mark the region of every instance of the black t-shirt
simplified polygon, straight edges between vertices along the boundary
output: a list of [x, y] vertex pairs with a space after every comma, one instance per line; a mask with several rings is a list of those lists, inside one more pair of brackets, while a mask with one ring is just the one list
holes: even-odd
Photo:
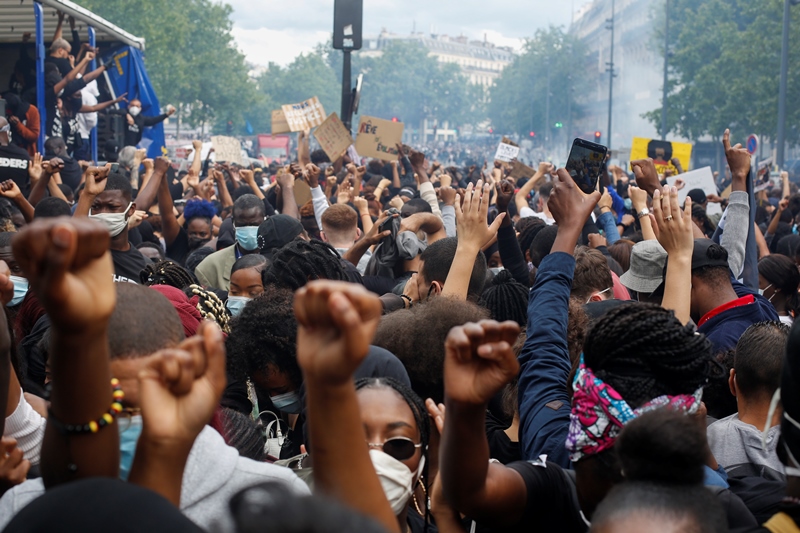
[[558, 531], [562, 533], [586, 533], [588, 528], [581, 515], [575, 483], [568, 473], [555, 463], [527, 462], [522, 461], [509, 464], [508, 467], [517, 471], [522, 477], [526, 485], [527, 493], [527, 502], [525, 512], [519, 523], [506, 531]]
[[508, 426], [504, 424], [487, 411], [486, 422], [486, 431], [490, 452], [490, 457], [504, 464], [508, 464], [521, 460], [521, 454], [519, 442], [512, 442], [505, 432]]
[[147, 265], [150, 261], [142, 255], [139, 250], [132, 246], [129, 250], [124, 252], [111, 249], [112, 258], [115, 270], [114, 282], [123, 282], [140, 283], [140, 273]]
[[28, 174], [29, 154], [25, 149], [13, 144], [6, 146], [0, 146], [0, 181], [13, 180], [20, 189], [23, 194], [27, 197], [30, 191]]
[[55, 157], [61, 158], [64, 162], [64, 167], [61, 172], [61, 176], [62, 182], [68, 186], [74, 191], [79, 187], [82, 176], [82, 170], [78, 162], [74, 158], [64, 155], [57, 155], [52, 152], [46, 152], [44, 158], [45, 160], [49, 160]]
[[173, 242], [166, 247], [166, 256], [182, 265], [185, 265], [185, 260], [189, 253], [189, 240], [187, 231], [182, 227], [181, 227], [177, 236]]

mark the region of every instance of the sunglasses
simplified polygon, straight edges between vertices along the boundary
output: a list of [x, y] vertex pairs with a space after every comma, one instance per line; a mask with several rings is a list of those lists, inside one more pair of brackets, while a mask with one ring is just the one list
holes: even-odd
[[416, 449], [422, 447], [421, 443], [416, 444], [410, 439], [406, 437], [394, 437], [387, 440], [383, 443], [367, 443], [370, 449], [380, 449], [388, 455], [400, 461], [406, 460], [412, 457], [415, 453]]

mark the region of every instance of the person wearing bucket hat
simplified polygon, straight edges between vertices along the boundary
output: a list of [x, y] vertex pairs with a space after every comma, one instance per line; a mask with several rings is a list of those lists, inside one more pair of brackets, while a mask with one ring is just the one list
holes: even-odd
[[620, 281], [631, 293], [632, 299], [654, 303], [660, 303], [660, 295], [654, 294], [663, 281], [667, 257], [667, 253], [657, 240], [645, 240], [634, 245], [631, 252], [630, 269], [620, 277]]

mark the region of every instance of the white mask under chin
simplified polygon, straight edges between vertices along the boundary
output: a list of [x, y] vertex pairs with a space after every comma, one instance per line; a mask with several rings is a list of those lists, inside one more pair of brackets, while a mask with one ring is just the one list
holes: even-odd
[[373, 465], [381, 483], [382, 487], [395, 515], [399, 515], [406, 507], [412, 495], [414, 484], [419, 478], [425, 463], [425, 456], [421, 457], [419, 466], [416, 473], [411, 472], [409, 468], [403, 463], [380, 450], [370, 449], [369, 453]]

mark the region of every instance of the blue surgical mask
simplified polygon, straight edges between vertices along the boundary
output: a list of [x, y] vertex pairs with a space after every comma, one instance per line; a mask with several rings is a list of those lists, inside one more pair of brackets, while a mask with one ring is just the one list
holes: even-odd
[[242, 296], [229, 296], [226, 303], [226, 306], [232, 316], [235, 317], [239, 315], [244, 307], [251, 298]]
[[253, 251], [257, 249], [258, 245], [258, 241], [257, 237], [258, 233], [258, 226], [248, 226], [244, 227], [239, 227], [235, 228], [235, 233], [237, 242], [242, 249], [248, 251]]
[[7, 307], [13, 307], [19, 305], [22, 301], [27, 293], [29, 288], [29, 284], [27, 279], [22, 277], [12, 275], [10, 278], [14, 285], [14, 295], [11, 301], [7, 305]]
[[299, 395], [294, 391], [270, 397], [270, 399], [276, 409], [282, 412], [290, 414], [296, 414], [300, 413], [302, 409], [302, 405], [300, 401]]
[[142, 419], [141, 415], [134, 415], [128, 420], [118, 417], [117, 419], [120, 436], [120, 479], [126, 482], [130, 473], [133, 461], [135, 456], [137, 444], [142, 431]]
[[624, 205], [626, 210], [630, 211], [632, 208], [632, 201], [630, 198], [626, 198], [625, 200], [624, 198]]

